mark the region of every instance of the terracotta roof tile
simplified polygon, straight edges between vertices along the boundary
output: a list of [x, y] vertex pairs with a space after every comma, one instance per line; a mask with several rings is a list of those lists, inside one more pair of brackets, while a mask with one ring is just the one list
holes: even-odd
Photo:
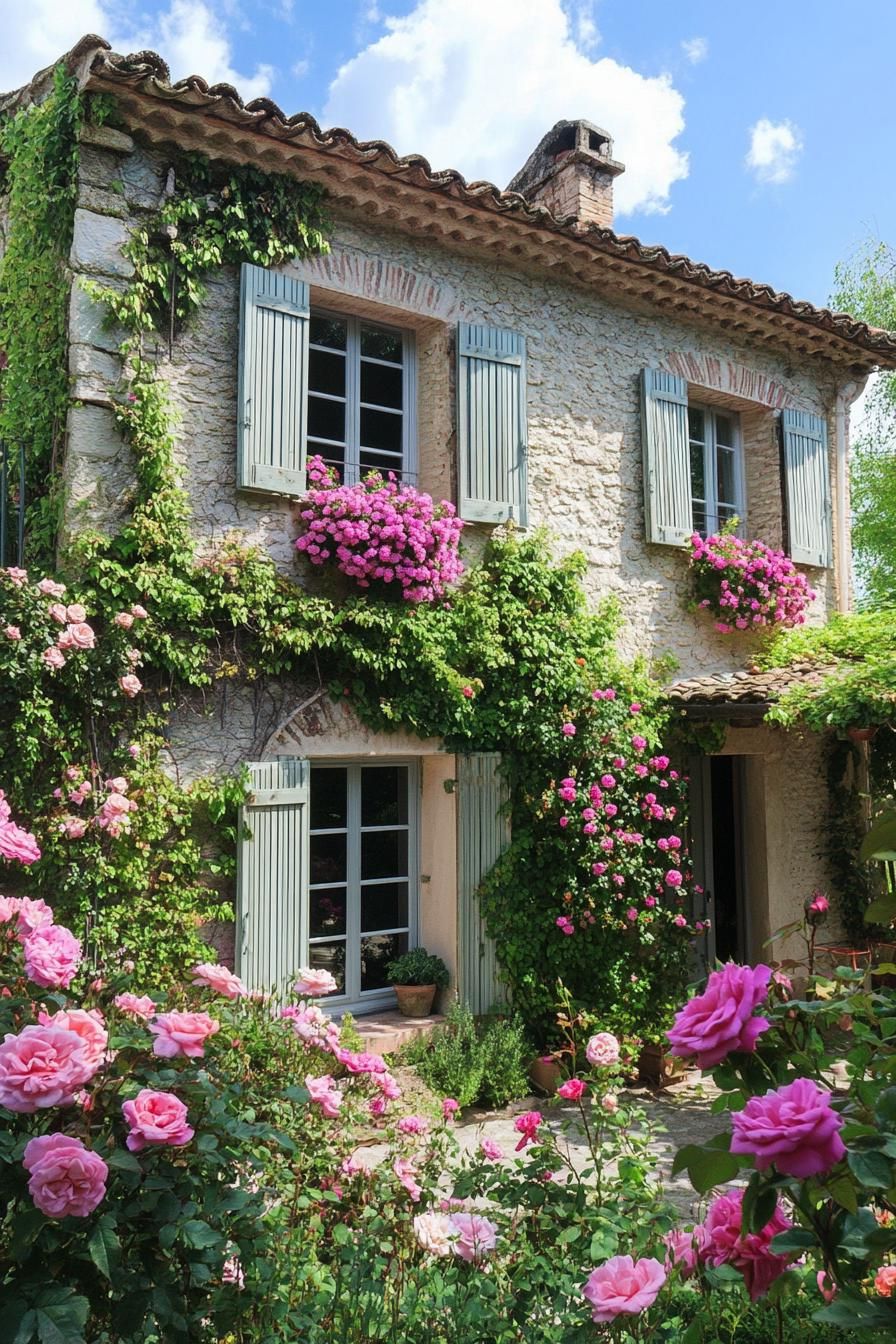
[[809, 660], [785, 667], [762, 670], [754, 668], [733, 673], [722, 673], [690, 678], [672, 684], [667, 692], [671, 701], [685, 709], [701, 707], [730, 705], [766, 707], [776, 702], [788, 690], [797, 684], [818, 685], [832, 668]]

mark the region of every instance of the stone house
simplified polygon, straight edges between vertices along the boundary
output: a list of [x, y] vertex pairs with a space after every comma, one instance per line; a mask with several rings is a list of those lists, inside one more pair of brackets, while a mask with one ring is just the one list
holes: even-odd
[[[747, 534], [788, 549], [818, 592], [811, 620], [850, 608], [848, 409], [875, 367], [896, 367], [896, 337], [613, 232], [613, 181], [623, 171], [606, 132], [581, 120], [553, 127], [505, 191], [340, 131], [323, 132], [309, 115], [287, 117], [265, 98], [244, 105], [233, 89], [194, 77], [172, 85], [164, 61], [152, 52], [124, 58], [88, 37], [66, 59], [87, 90], [114, 95], [122, 129], [84, 129], [70, 276], [69, 360], [73, 391], [66, 457], [67, 527], [113, 527], [125, 515], [133, 467], [115, 427], [109, 390], [119, 377], [117, 339], [80, 283], [84, 277], [116, 284], [131, 272], [122, 247], [136, 223], [159, 204], [171, 167], [185, 150], [287, 173], [325, 185], [332, 222], [330, 254], [266, 271], [248, 266], [213, 273], [201, 312], [158, 362], [180, 418], [179, 452], [199, 537], [211, 543], [237, 531], [295, 574], [293, 505], [303, 489], [305, 453], [319, 452], [353, 481], [368, 467], [387, 467], [458, 508], [474, 541], [500, 523], [548, 527], [559, 550], [584, 549], [589, 595], [624, 598], [626, 654], [675, 655], [681, 712], [728, 725], [722, 750], [695, 762], [694, 839], [720, 956], [758, 957], [770, 932], [795, 916], [806, 893], [827, 881], [821, 845], [827, 803], [822, 741], [762, 723], [778, 686], [749, 674], [751, 644], [717, 634], [705, 617], [687, 612], [687, 536], [738, 515]], [[419, 942], [446, 958], [462, 996], [484, 1011], [494, 992], [494, 957], [478, 921], [474, 888], [505, 842], [494, 758], [452, 756], [436, 741], [371, 733], [318, 686], [276, 685], [181, 711], [171, 726], [171, 750], [181, 778], [251, 764], [254, 786], [240, 867], [235, 962], [248, 978], [262, 984], [308, 962], [335, 970], [344, 988], [339, 1004], [367, 1014], [391, 1005], [381, 968], [388, 954]], [[47, 72], [16, 98], [40, 96]], [[275, 406], [269, 390], [277, 377], [285, 391]]]

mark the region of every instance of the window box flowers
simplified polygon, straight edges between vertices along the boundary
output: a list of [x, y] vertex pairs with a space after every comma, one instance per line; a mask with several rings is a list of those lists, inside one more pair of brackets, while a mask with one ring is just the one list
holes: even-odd
[[806, 610], [816, 595], [810, 588], [806, 578], [783, 551], [773, 549], [760, 540], [746, 541], [735, 535], [732, 527], [704, 538], [697, 534], [692, 535], [690, 565], [694, 587], [694, 601], [697, 608], [708, 611], [714, 618], [716, 631], [726, 634], [769, 627], [791, 627], [804, 623]]

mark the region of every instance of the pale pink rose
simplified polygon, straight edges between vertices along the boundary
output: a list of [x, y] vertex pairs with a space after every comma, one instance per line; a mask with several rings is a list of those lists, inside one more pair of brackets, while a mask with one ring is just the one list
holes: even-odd
[[43, 928], [38, 928], [25, 939], [23, 944], [25, 971], [29, 980], [45, 988], [56, 989], [69, 987], [79, 967], [82, 956], [81, 943], [69, 930], [61, 926], [51, 925]]
[[49, 927], [54, 921], [53, 911], [42, 898], [33, 898], [26, 897], [17, 899], [17, 930], [18, 936], [22, 941], [37, 929]]
[[603, 1110], [609, 1114], [617, 1114], [619, 1105], [617, 1095], [612, 1092], [607, 1092], [601, 1099], [600, 1103]]
[[839, 1133], [844, 1119], [831, 1108], [832, 1094], [810, 1079], [799, 1077], [789, 1084], [751, 1098], [743, 1109], [732, 1114], [731, 1153], [753, 1155], [757, 1170], [764, 1171], [773, 1164], [780, 1173], [803, 1179], [826, 1172], [844, 1156], [846, 1150]]
[[67, 621], [77, 625], [85, 622], [87, 617], [86, 609], [81, 604], [75, 603], [70, 605], [66, 609], [66, 613]]
[[20, 898], [10, 897], [0, 895], [0, 923], [7, 923], [12, 921], [17, 918], [18, 913], [21, 902]]
[[144, 619], [148, 618], [148, 612], [141, 604], [134, 604], [131, 609], [131, 612], [134, 617], [140, 619]]
[[415, 1216], [413, 1220], [414, 1233], [419, 1244], [425, 1251], [436, 1256], [442, 1257], [451, 1253], [457, 1235], [449, 1217], [444, 1214], [432, 1212], [427, 1212]]
[[126, 674], [118, 679], [118, 684], [123, 693], [129, 698], [133, 698], [137, 696], [142, 688], [142, 683], [136, 675], [132, 674]]
[[336, 992], [339, 986], [331, 973], [325, 970], [314, 968], [302, 968], [299, 972], [299, 978], [294, 987], [295, 993], [301, 996], [320, 997]]
[[592, 1306], [592, 1317], [595, 1323], [609, 1323], [622, 1314], [636, 1315], [650, 1307], [656, 1299], [666, 1279], [666, 1271], [658, 1261], [652, 1258], [644, 1258], [636, 1261], [626, 1254], [611, 1258], [591, 1273], [583, 1289], [583, 1294]]
[[484, 1158], [490, 1161], [496, 1161], [501, 1160], [504, 1156], [504, 1152], [500, 1144], [493, 1140], [486, 1138], [480, 1143], [480, 1150]]
[[203, 1012], [182, 1012], [174, 1011], [160, 1015], [149, 1024], [149, 1030], [156, 1038], [153, 1044], [154, 1055], [164, 1058], [183, 1056], [190, 1058], [203, 1058], [205, 1041], [219, 1030], [221, 1024]]
[[66, 624], [68, 620], [67, 611], [65, 606], [59, 603], [54, 603], [49, 606], [48, 611], [53, 620], [60, 624]]
[[4, 634], [6, 638], [13, 642], [21, 640], [21, 632], [19, 627], [11, 625], [7, 625], [4, 629]]
[[96, 1070], [88, 1064], [84, 1041], [75, 1032], [55, 1027], [27, 1026], [18, 1034], [7, 1034], [0, 1046], [0, 1105], [13, 1112], [28, 1114], [44, 1109], [70, 1103], [75, 1092], [93, 1077]]
[[401, 1118], [398, 1122], [398, 1132], [404, 1135], [415, 1136], [422, 1136], [427, 1134], [429, 1130], [429, 1122], [422, 1117], [415, 1115], [409, 1115]]
[[43, 578], [36, 586], [39, 592], [44, 595], [56, 598], [62, 597], [67, 589], [64, 584], [58, 583], [48, 578]]
[[0, 857], [28, 865], [38, 860], [42, 856], [34, 835], [28, 832], [11, 820], [0, 821]]
[[677, 1014], [673, 1026], [667, 1033], [672, 1055], [683, 1057], [694, 1056], [699, 1067], [706, 1069], [715, 1067], [732, 1052], [753, 1052], [759, 1035], [769, 1028], [769, 1020], [754, 1015], [756, 1008], [767, 998], [771, 969], [762, 964], [752, 968], [729, 962], [721, 970], [710, 973], [705, 991], [689, 1001]]
[[585, 1092], [586, 1086], [583, 1080], [576, 1078], [572, 1078], [567, 1080], [557, 1088], [557, 1095], [561, 1097], [565, 1100], [579, 1100]]
[[48, 1218], [86, 1217], [100, 1204], [106, 1193], [107, 1165], [99, 1155], [85, 1148], [81, 1140], [61, 1133], [55, 1133], [34, 1138], [25, 1147], [22, 1164], [30, 1174], [28, 1188], [35, 1206]]
[[338, 1115], [343, 1099], [342, 1093], [336, 1088], [335, 1081], [329, 1074], [317, 1077], [308, 1074], [305, 1079], [305, 1086], [309, 1093], [311, 1102], [320, 1106], [324, 1116], [328, 1118], [334, 1118]]
[[153, 1016], [157, 1006], [153, 1000], [147, 996], [139, 997], [128, 991], [115, 996], [113, 1000], [114, 1006], [121, 1011], [140, 1018], [147, 1019]]
[[128, 780], [124, 777], [114, 777], [106, 781], [105, 787], [108, 792], [124, 795], [128, 790]]
[[102, 811], [107, 817], [112, 818], [124, 816], [130, 813], [132, 809], [132, 802], [122, 794], [114, 792], [109, 794], [102, 804]]
[[450, 1215], [449, 1220], [454, 1233], [453, 1250], [456, 1255], [469, 1263], [476, 1262], [495, 1249], [498, 1236], [498, 1226], [480, 1214], [461, 1212], [455, 1212]]
[[61, 827], [62, 833], [69, 839], [81, 839], [86, 832], [88, 823], [85, 819], [81, 818], [70, 817], [65, 820]]
[[84, 1046], [85, 1064], [91, 1068], [93, 1073], [97, 1072], [105, 1060], [108, 1041], [108, 1036], [102, 1015], [98, 1010], [60, 1010], [51, 1015], [42, 1009], [38, 1015], [38, 1021], [43, 1026], [60, 1028], [75, 1033], [82, 1041]]
[[130, 629], [134, 622], [134, 617], [131, 613], [125, 612], [119, 612], [113, 619], [115, 624], [124, 629]]
[[609, 1032], [599, 1032], [590, 1038], [586, 1046], [586, 1058], [593, 1067], [607, 1067], [617, 1063], [620, 1056], [620, 1047], [617, 1038]]
[[393, 1164], [393, 1171], [413, 1202], [419, 1202], [422, 1196], [422, 1189], [416, 1180], [416, 1169], [411, 1159], [399, 1158]]
[[68, 646], [81, 650], [91, 649], [95, 647], [95, 634], [91, 626], [83, 622], [68, 624], [65, 632], [68, 637]]
[[19, 588], [23, 586], [27, 580], [27, 570], [17, 567], [8, 567], [5, 571], [13, 586]]
[[191, 983], [198, 986], [207, 987], [229, 999], [234, 1000], [247, 995], [247, 988], [242, 980], [226, 967], [217, 964], [207, 963], [202, 963], [193, 968], [193, 978]]
[[123, 1103], [122, 1112], [130, 1130], [126, 1143], [129, 1151], [138, 1152], [149, 1146], [183, 1146], [193, 1138], [195, 1130], [187, 1123], [187, 1107], [181, 1100], [171, 1093], [144, 1088], [134, 1098]]
[[139, 744], [131, 744], [128, 748], [128, 754], [135, 760], [139, 758], [141, 754], [141, 748]]
[[879, 1295], [885, 1297], [892, 1297], [896, 1291], [896, 1265], [888, 1265], [880, 1268], [877, 1273], [874, 1280], [874, 1287]]
[[42, 654], [42, 661], [49, 667], [55, 670], [58, 670], [65, 666], [66, 661], [65, 657], [60, 648], [53, 646], [44, 650]]
[[705, 1242], [699, 1254], [701, 1260], [714, 1267], [724, 1264], [730, 1264], [742, 1273], [747, 1290], [753, 1302], [766, 1294], [771, 1285], [786, 1269], [791, 1257], [772, 1254], [770, 1247], [772, 1239], [778, 1234], [789, 1229], [791, 1225], [777, 1206], [770, 1220], [760, 1232], [742, 1235], [742, 1204], [744, 1192], [742, 1189], [718, 1197], [709, 1208], [703, 1227]]
[[128, 648], [126, 652], [126, 658], [132, 667], [139, 665], [142, 659], [143, 655], [141, 650], [134, 648]]

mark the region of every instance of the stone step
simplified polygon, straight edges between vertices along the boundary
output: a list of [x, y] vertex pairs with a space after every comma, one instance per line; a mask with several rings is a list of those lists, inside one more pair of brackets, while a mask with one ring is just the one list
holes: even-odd
[[427, 1035], [445, 1021], [444, 1014], [433, 1014], [419, 1018], [407, 1018], [396, 1010], [356, 1018], [353, 1025], [363, 1040], [365, 1050], [380, 1054], [394, 1053], [421, 1036]]

